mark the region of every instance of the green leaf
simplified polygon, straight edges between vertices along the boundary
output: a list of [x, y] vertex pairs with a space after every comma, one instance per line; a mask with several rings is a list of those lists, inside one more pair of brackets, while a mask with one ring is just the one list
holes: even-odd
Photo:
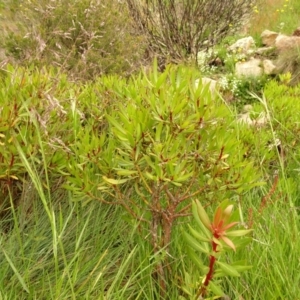
[[156, 88], [159, 89], [164, 82], [165, 82], [168, 75], [168, 72], [165, 72], [159, 76], [156, 83]]
[[181, 112], [189, 102], [188, 99], [183, 100], [185, 99], [182, 100], [182, 102], [181, 100], [177, 106], [175, 106], [173, 113], [175, 115]]
[[211, 229], [211, 223], [207, 214], [203, 207], [198, 200], [195, 201], [197, 208], [197, 212], [200, 219], [205, 227], [210, 231]]
[[124, 179], [120, 179], [116, 180], [118, 179], [107, 178], [106, 176], [102, 176], [103, 180], [107, 182], [108, 183], [115, 185], [123, 184], [124, 183], [128, 181], [129, 179], [130, 181], [130, 178]]
[[147, 178], [151, 180], [156, 181], [159, 179], [157, 177], [148, 172], [144, 172], [146, 173], [144, 174], [146, 178]]
[[181, 187], [183, 185], [180, 183], [175, 181], [171, 181], [171, 185], [172, 184], [178, 187]]
[[124, 130], [124, 129], [122, 125], [117, 122], [114, 118], [107, 114], [106, 117], [108, 119], [109, 123], [110, 123], [120, 132], [125, 135], [128, 133]]
[[190, 173], [183, 175], [182, 175], [179, 177], [175, 178], [175, 181], [178, 182], [182, 182], [186, 181], [195, 174], [193, 173], [195, 172], [190, 172]]
[[215, 275], [212, 277], [217, 278], [223, 277], [228, 275], [222, 270], [223, 269], [218, 268], [216, 270], [215, 268], [214, 274]]
[[110, 189], [108, 187], [100, 186], [96, 188], [98, 189], [96, 190], [106, 191]]
[[185, 232], [183, 232], [184, 237], [189, 246], [196, 250], [204, 253], [209, 254], [209, 251], [206, 250], [205, 247], [204, 247], [194, 238], [187, 233]]
[[240, 276], [239, 272], [232, 266], [222, 262], [218, 261], [216, 262], [219, 266], [224, 272], [226, 274], [229, 276], [233, 276], [238, 277]]
[[209, 289], [216, 295], [221, 297], [224, 296], [224, 293], [220, 287], [212, 281], [210, 281], [208, 287], [209, 285]]
[[148, 155], [144, 155], [143, 157], [147, 163], [153, 170], [154, 172], [156, 169], [156, 165], [155, 167], [154, 161], [153, 163], [151, 159]]
[[235, 237], [243, 236], [248, 234], [249, 233], [253, 231], [253, 229], [249, 229], [247, 230], [238, 230], [230, 231], [226, 232], [226, 236]]
[[162, 123], [160, 119], [158, 120], [160, 121], [155, 128], [156, 132], [155, 130], [155, 140], [156, 142], [160, 142], [161, 140], [161, 135], [163, 128], [164, 125], [163, 122]]
[[188, 224], [189, 229], [191, 233], [194, 237], [200, 241], [205, 242], [211, 242], [211, 239], [208, 238], [203, 236], [197, 231], [194, 229]]
[[253, 268], [253, 266], [247, 265], [234, 265], [234, 268], [239, 272], [241, 272], [249, 270]]
[[187, 252], [188, 256], [196, 265], [201, 271], [202, 274], [207, 274], [209, 268], [203, 264], [201, 259], [200, 259], [199, 255], [196, 254], [194, 250], [191, 249], [193, 248], [187, 247]]
[[200, 229], [205, 235], [208, 239], [211, 239], [212, 237], [212, 235], [210, 231], [208, 231], [206, 227], [205, 227], [200, 219], [199, 215], [198, 214], [197, 206], [195, 201], [193, 202], [192, 203], [192, 213], [195, 220], [197, 224]]
[[245, 237], [241, 238], [233, 239], [234, 244], [236, 248], [243, 248], [252, 242], [252, 238], [250, 237]]
[[138, 172], [134, 170], [118, 169], [117, 170], [117, 174], [119, 175], [128, 176], [132, 175], [136, 175]]
[[252, 266], [248, 265], [247, 266], [247, 261], [245, 260], [242, 260], [234, 262], [233, 261], [232, 266], [239, 272], [248, 271], [246, 270], [252, 269]]

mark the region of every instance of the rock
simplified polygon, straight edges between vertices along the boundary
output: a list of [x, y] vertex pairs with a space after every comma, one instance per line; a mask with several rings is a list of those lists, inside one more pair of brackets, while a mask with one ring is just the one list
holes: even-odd
[[253, 111], [253, 106], [249, 104], [245, 105], [244, 104], [243, 110], [242, 108], [243, 113], [249, 113]]
[[268, 75], [275, 74], [276, 74], [276, 67], [274, 63], [270, 60], [269, 59], [265, 59], [264, 61], [263, 59], [263, 67], [264, 73]]
[[209, 85], [209, 89], [212, 95], [216, 95], [218, 89], [217, 82], [217, 81], [207, 77], [202, 77], [204, 78], [198, 79], [195, 81], [195, 84], [197, 88], [200, 82], [201, 79], [201, 84], [203, 87], [207, 87], [205, 86]]
[[300, 37], [298, 36], [291, 36], [281, 35], [282, 34], [278, 35], [275, 41], [275, 46], [279, 52], [280, 54], [287, 51], [292, 50], [297, 47], [300, 47]]
[[255, 50], [255, 54], [261, 55], [265, 55], [269, 53], [270, 52], [274, 51], [275, 48], [271, 46], [269, 47], [262, 47]]
[[264, 30], [261, 35], [263, 45], [267, 46], [268, 47], [274, 46], [275, 45], [275, 41], [279, 34], [273, 31], [268, 30]]
[[242, 53], [247, 54], [250, 49], [255, 46], [255, 42], [253, 38], [250, 36], [248, 37], [247, 37], [237, 40], [234, 44], [229, 47], [228, 48], [229, 51], [237, 52], [241, 52]]
[[268, 120], [267, 116], [265, 112], [262, 112], [259, 116], [255, 121], [253, 121], [252, 125], [256, 127], [261, 127], [265, 126], [268, 122]]
[[252, 120], [250, 116], [250, 115], [253, 110], [253, 109], [252, 105], [245, 105], [243, 108], [243, 112], [240, 114], [239, 115], [237, 119], [237, 122], [241, 124], [244, 124], [256, 127], [262, 127], [268, 123], [268, 119], [265, 112], [260, 113], [260, 114], [257, 119]]
[[235, 66], [235, 73], [237, 77], [258, 77], [262, 75], [263, 73], [263, 69], [260, 67], [261, 61], [260, 59], [251, 58], [249, 61], [245, 62], [238, 62]]
[[253, 109], [252, 105], [246, 105], [243, 107], [243, 111], [242, 113], [238, 115], [237, 122], [243, 124], [249, 125], [253, 125], [253, 122], [250, 116], [250, 112], [251, 113]]

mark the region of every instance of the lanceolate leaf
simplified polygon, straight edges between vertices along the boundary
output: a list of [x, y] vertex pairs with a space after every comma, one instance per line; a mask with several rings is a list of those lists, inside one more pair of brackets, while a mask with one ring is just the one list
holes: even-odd
[[117, 172], [118, 175], [128, 176], [135, 175], [138, 173], [137, 171], [133, 170], [122, 169], [118, 169]]
[[216, 295], [221, 297], [224, 296], [224, 293], [220, 287], [212, 281], [210, 281], [209, 286], [210, 290]]
[[243, 237], [241, 238], [236, 238], [234, 239], [233, 237], [235, 247], [238, 248], [242, 248], [246, 246], [252, 242], [252, 238], [250, 237]]
[[190, 173], [180, 176], [175, 179], [177, 182], [182, 182], [186, 181], [191, 177], [193, 176], [194, 172], [190, 172]]
[[252, 268], [252, 266], [248, 265], [247, 266], [247, 261], [245, 260], [242, 260], [234, 262], [231, 264], [238, 272], [242, 272], [248, 270]]
[[181, 183], [173, 181], [171, 181], [171, 185], [172, 184], [178, 187], [181, 187], [183, 185]]
[[234, 244], [230, 239], [225, 236], [223, 236], [221, 237], [225, 244], [229, 246], [229, 247], [235, 251], [236, 251], [236, 248]]
[[124, 183], [128, 181], [129, 179], [130, 181], [130, 178], [124, 179], [120, 179], [116, 180], [118, 179], [107, 178], [106, 176], [102, 176], [103, 180], [107, 182], [108, 183], [115, 185], [123, 184]]
[[188, 226], [190, 231], [193, 236], [198, 240], [204, 242], [211, 242], [211, 239], [208, 238], [202, 235], [197, 231], [194, 229], [189, 225]]
[[246, 230], [240, 230], [230, 231], [226, 232], [226, 236], [234, 237], [243, 236], [248, 234], [253, 231], [253, 229], [250, 229]]
[[124, 130], [123, 126], [117, 122], [114, 118], [109, 115], [106, 115], [106, 117], [111, 124], [119, 131], [125, 135], [127, 134], [126, 130]]
[[212, 238], [212, 235], [209, 230], [205, 227], [200, 219], [197, 208], [196, 202], [193, 202], [192, 205], [192, 212], [194, 219], [196, 222], [202, 233], [204, 233], [207, 238], [210, 239]]
[[222, 262], [218, 261], [216, 262], [219, 266], [224, 272], [226, 274], [230, 276], [232, 276], [239, 277], [240, 275], [238, 271], [232, 266]]
[[212, 277], [217, 278], [223, 277], [228, 275], [222, 270], [223, 269], [218, 268], [216, 270], [215, 268], [214, 274], [215, 275]]
[[197, 267], [201, 270], [202, 274], [207, 274], [207, 273], [209, 269], [207, 266], [204, 266], [199, 256], [199, 255], [196, 254], [192, 248], [188, 247], [187, 248], [187, 252], [190, 259], [195, 263]]
[[203, 207], [197, 199], [195, 202], [197, 207], [197, 211], [200, 219], [205, 227], [209, 230], [211, 230], [211, 223], [207, 214]]
[[204, 253], [209, 254], [209, 252], [199, 243], [201, 242], [199, 242], [194, 238], [187, 233], [185, 232], [183, 232], [184, 237], [189, 246], [196, 250]]
[[248, 270], [252, 269], [252, 266], [246, 265], [234, 265], [234, 268], [239, 272], [247, 271]]

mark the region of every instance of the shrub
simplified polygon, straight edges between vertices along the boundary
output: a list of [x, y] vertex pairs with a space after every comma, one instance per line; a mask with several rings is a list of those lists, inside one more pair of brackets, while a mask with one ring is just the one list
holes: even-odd
[[[13, 205], [19, 203], [25, 188], [26, 191], [28, 175], [18, 149], [21, 148], [25, 158], [32, 161], [36, 164], [36, 168], [40, 171], [48, 167], [50, 172], [59, 170], [63, 171], [64, 153], [63, 144], [59, 145], [63, 135], [67, 141], [69, 131], [63, 100], [69, 92], [66, 89], [66, 77], [60, 76], [58, 82], [57, 71], [53, 70], [48, 71], [44, 70], [38, 71], [33, 68], [28, 70], [24, 69], [15, 69], [10, 66], [1, 74], [0, 87], [1, 98], [0, 119], [0, 185], [2, 204], [5, 208], [8, 204], [8, 195], [11, 195]], [[46, 166], [42, 163], [43, 153], [46, 159]], [[73, 89], [70, 84], [68, 89]]]
[[220, 1], [216, 0], [210, 1], [202, 0], [182, 1], [178, 0], [162, 1], [152, 0], [148, 1], [132, 0], [127, 0], [131, 14], [133, 15], [140, 30], [147, 35], [151, 50], [165, 59], [169, 58], [173, 61], [180, 60], [191, 56], [195, 60], [198, 52], [202, 49], [207, 49], [221, 41], [225, 36], [239, 28], [249, 15], [252, 5], [257, 1], [253, 0], [228, 0]]
[[67, 71], [76, 79], [93, 79], [101, 74], [114, 73], [130, 74], [140, 65], [143, 57], [144, 48], [141, 36], [136, 35], [132, 29], [131, 22], [125, 5], [119, 1], [114, 0], [98, 1], [82, 0], [78, 1], [56, 0], [44, 1], [24, 2], [19, 10], [19, 30], [8, 35], [5, 42], [7, 54], [22, 64], [33, 63], [40, 65], [50, 65], [58, 66], [63, 70]]
[[192, 199], [197, 196], [204, 206], [226, 199], [237, 197], [257, 184], [260, 179], [260, 172], [254, 172], [253, 162], [243, 157], [245, 150], [239, 139], [233, 116], [222, 100], [210, 94], [208, 86], [196, 85], [199, 73], [191, 68], [168, 66], [164, 73], [158, 73], [156, 64], [148, 74], [141, 74], [128, 80], [113, 76], [105, 76], [95, 82], [79, 85], [71, 83], [54, 68], [41, 70], [20, 68], [15, 70], [11, 67], [1, 73], [0, 86], [1, 97], [0, 140], [0, 171], [1, 187], [5, 197], [9, 198], [10, 192], [14, 187], [13, 200], [22, 198], [21, 194], [30, 182], [29, 169], [34, 169], [40, 181], [50, 194], [51, 190], [63, 186], [70, 191], [73, 200], [95, 200], [125, 208], [123, 214], [130, 223], [138, 227], [141, 237], [149, 242], [153, 255], [158, 257], [153, 274], [158, 283], [161, 295], [165, 295], [169, 284], [173, 286], [174, 275], [168, 261], [172, 254], [172, 232], [179, 218], [188, 215]]
[[[68, 159], [71, 154], [70, 149], [85, 123], [89, 125], [92, 119], [93, 130], [99, 130], [105, 126], [101, 121], [105, 108], [108, 104], [107, 100], [99, 101], [96, 88], [90, 84], [79, 86], [67, 80], [67, 76], [60, 74], [61, 71], [54, 68], [38, 70], [36, 67], [15, 69], [9, 66], [0, 73], [0, 90], [1, 96], [0, 107], [0, 191], [2, 212], [9, 211], [8, 206], [17, 206], [22, 203], [23, 195], [31, 184], [26, 166], [24, 164], [24, 159], [32, 163], [44, 185], [50, 189], [58, 189], [66, 180]], [[51, 181], [51, 186], [47, 180]]]
[[[200, 73], [187, 68], [169, 66], [161, 75], [155, 67], [149, 74], [143, 74], [127, 82], [118, 80], [108, 94], [114, 98], [113, 105], [107, 111], [106, 118], [109, 124], [109, 132], [93, 131], [90, 126], [81, 131], [72, 149], [73, 153], [70, 158], [69, 171], [71, 175], [68, 188], [73, 190], [76, 194], [114, 205], [121, 205], [128, 213], [132, 221], [138, 222], [142, 236], [148, 236], [154, 254], [171, 252], [172, 230], [178, 218], [187, 215], [193, 197], [198, 195], [202, 203], [212, 203], [228, 197], [236, 196], [257, 184], [260, 172], [253, 172], [252, 162], [243, 159], [243, 146], [237, 141], [235, 128], [232, 124], [233, 117], [225, 104], [219, 99], [213, 99], [208, 88], [200, 85], [196, 88], [195, 81]], [[167, 257], [159, 261], [153, 275], [157, 276], [161, 292], [164, 294], [168, 282]], [[101, 80], [105, 85], [106, 79]]]

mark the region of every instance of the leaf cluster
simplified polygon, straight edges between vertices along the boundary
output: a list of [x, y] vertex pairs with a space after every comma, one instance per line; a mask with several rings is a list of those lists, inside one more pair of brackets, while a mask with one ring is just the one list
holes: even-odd
[[[238, 224], [239, 216], [237, 211], [232, 213], [233, 206], [227, 199], [217, 207], [213, 221], [210, 220], [206, 212], [199, 201], [194, 201], [192, 205], [193, 218], [195, 219], [196, 229], [189, 225], [189, 232], [183, 230], [183, 235], [188, 246], [187, 250], [189, 258], [193, 261], [195, 267], [199, 269], [200, 275], [200, 283], [187, 286], [183, 286], [183, 290], [191, 297], [197, 295], [196, 300], [200, 296], [206, 296], [211, 293], [220, 297], [225, 295], [218, 283], [220, 278], [230, 276], [239, 277], [241, 272], [252, 268], [247, 265], [245, 261], [239, 261], [229, 264], [222, 261], [226, 252], [232, 249], [236, 252], [236, 249], [245, 247], [252, 240], [248, 237], [241, 238], [253, 230], [231, 230], [232, 227]], [[204, 255], [206, 257], [206, 261], [201, 260]], [[192, 277], [188, 276], [190, 282]]]

